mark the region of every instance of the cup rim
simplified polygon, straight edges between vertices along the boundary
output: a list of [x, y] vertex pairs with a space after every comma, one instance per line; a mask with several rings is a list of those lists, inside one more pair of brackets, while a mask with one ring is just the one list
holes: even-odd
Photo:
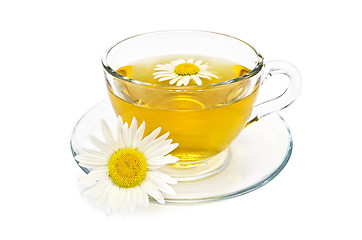
[[[155, 87], [163, 89], [198, 89], [228, 85], [233, 83], [242, 81], [247, 80], [256, 75], [260, 72], [264, 64], [264, 59], [262, 55], [252, 46], [246, 42], [238, 38], [225, 34], [210, 31], [196, 30], [165, 30], [163, 31], [154, 31], [131, 36], [120, 41], [116, 43], [107, 49], [103, 55], [101, 60], [104, 70], [112, 76], [125, 81], [133, 83], [150, 87]], [[110, 67], [107, 61], [107, 57], [111, 50], [120, 44], [126, 41], [131, 40], [138, 37], [158, 33], [168, 33], [177, 32], [195, 32], [212, 34], [227, 37], [242, 42], [253, 50], [258, 58], [258, 62], [252, 70], [246, 74], [242, 76], [225, 81], [216, 83], [210, 84], [191, 86], [183, 86], [165, 85], [161, 85], [149, 83], [126, 77], [118, 73]]]

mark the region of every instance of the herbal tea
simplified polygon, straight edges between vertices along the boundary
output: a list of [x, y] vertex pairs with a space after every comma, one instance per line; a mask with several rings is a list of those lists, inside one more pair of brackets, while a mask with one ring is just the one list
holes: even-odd
[[[108, 88], [111, 101], [117, 115], [121, 115], [124, 120], [130, 123], [133, 117], [137, 118], [138, 122], [146, 121], [146, 134], [161, 126], [162, 130], [161, 134], [169, 132], [173, 142], [179, 143], [179, 147], [173, 151], [172, 155], [179, 157], [181, 164], [194, 164], [202, 162], [226, 149], [243, 128], [249, 117], [259, 88], [259, 82], [252, 84], [248, 81], [239, 81], [234, 83], [212, 87], [208, 85], [226, 81], [239, 77], [249, 72], [250, 70], [238, 64], [222, 59], [198, 56], [162, 56], [138, 61], [125, 66], [120, 66], [117, 72], [125, 77], [152, 84], [148, 86], [118, 79], [114, 79], [114, 89], [108, 84]], [[187, 88], [187, 86], [200, 86], [196, 88]], [[165, 86], [170, 86], [169, 90], [165, 91]]]

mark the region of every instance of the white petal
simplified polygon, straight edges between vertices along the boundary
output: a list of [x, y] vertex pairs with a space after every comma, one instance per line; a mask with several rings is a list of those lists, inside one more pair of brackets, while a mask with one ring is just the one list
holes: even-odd
[[104, 189], [97, 198], [95, 202], [95, 205], [98, 206], [104, 203], [108, 197], [110, 191], [112, 187], [112, 184], [110, 183], [106, 185]]
[[80, 166], [89, 170], [99, 167], [99, 166], [94, 165], [85, 163], [78, 163], [79, 165]]
[[147, 159], [150, 159], [155, 157], [162, 156], [166, 155], [171, 152], [176, 148], [178, 147], [178, 143], [172, 143], [174, 144], [167, 145], [152, 152], [148, 154], [144, 154]]
[[146, 168], [151, 171], [160, 169], [162, 167], [164, 167], [164, 165], [150, 165]]
[[184, 78], [187, 76], [182, 76], [182, 78], [177, 82], [176, 86], [181, 86], [184, 82]]
[[197, 74], [199, 75], [203, 75], [213, 77], [218, 79], [218, 78], [215, 74], [211, 73], [208, 71], [201, 71]]
[[101, 119], [101, 129], [107, 144], [113, 151], [115, 151], [117, 150], [115, 144], [116, 146], [116, 142], [113, 136], [112, 132], [109, 127], [109, 126], [104, 119]]
[[162, 141], [166, 140], [167, 138], [170, 134], [170, 132], [166, 132], [166, 133], [152, 141], [152, 144], [155, 144]]
[[148, 174], [154, 175], [156, 177], [160, 179], [166, 183], [171, 184], [176, 184], [177, 182], [178, 181], [174, 178], [164, 173], [157, 170], [153, 170], [155, 171], [149, 171]]
[[147, 194], [154, 198], [156, 201], [162, 204], [166, 203], [165, 202], [163, 197], [159, 190], [150, 182], [148, 180], [144, 180], [140, 186], [141, 187], [143, 191], [147, 192]]
[[160, 179], [153, 175], [149, 174], [148, 173], [147, 178], [151, 183], [152, 183], [161, 191], [167, 194], [171, 195], [175, 195], [176, 193], [174, 189]]
[[187, 86], [191, 78], [191, 76], [185, 76], [183, 79], [183, 85], [186, 86]]
[[202, 85], [202, 80], [196, 75], [192, 75], [191, 77], [195, 82], [197, 85]]
[[181, 86], [182, 84], [186, 86], [189, 82], [191, 78], [191, 76], [187, 75], [188, 76], [183, 76], [181, 80], [179, 82], [178, 80], [177, 86]]
[[128, 188], [120, 188], [121, 192], [122, 199], [121, 204], [121, 210], [123, 214], [128, 214], [129, 212], [129, 202], [130, 196], [129, 196], [130, 194], [128, 190]]
[[131, 204], [129, 204], [129, 209], [131, 213], [135, 211], [137, 207], [138, 203], [137, 197], [138, 198], [136, 189], [134, 188], [130, 188], [128, 189], [130, 193], [130, 200]]
[[140, 186], [135, 186], [134, 188], [135, 200], [138, 206], [142, 206], [143, 202], [143, 197], [142, 188], [141, 190]]
[[103, 158], [99, 158], [91, 156], [82, 155], [78, 155], [74, 157], [81, 165], [85, 164], [86, 165], [99, 166], [103, 166], [107, 164], [108, 164], [108, 160]]
[[96, 164], [106, 164], [108, 162], [108, 158], [95, 156], [94, 155], [80, 154], [75, 156], [75, 159], [80, 162], [90, 162], [90, 163], [94, 162]]
[[149, 197], [146, 191], [143, 191], [141, 187], [142, 193], [142, 204], [144, 207], [148, 207], [149, 205]]
[[160, 132], [161, 130], [161, 128], [159, 127], [156, 129], [150, 134], [143, 139], [139, 145], [138, 148], [141, 149], [148, 143], [154, 140]]
[[137, 148], [141, 141], [144, 133], [145, 127], [145, 122], [143, 121], [139, 128], [137, 130], [134, 136], [132, 144], [132, 148]]
[[134, 189], [130, 188], [126, 188], [128, 189], [125, 189], [125, 196], [124, 201], [126, 205], [124, 205], [126, 212], [130, 213], [130, 212], [134, 211], [135, 208], [136, 210], [135, 201], [133, 201], [132, 196], [132, 190]]
[[130, 147], [130, 142], [131, 144], [130, 139], [128, 125], [127, 121], [126, 124], [125, 122], [122, 128], [122, 132], [123, 142], [124, 147]]
[[92, 156], [100, 158], [106, 158], [110, 157], [103, 152], [98, 151], [86, 148], [82, 148], [81, 150], [81, 154], [80, 155], [86, 154], [84, 155]]
[[123, 125], [123, 120], [121, 116], [119, 114], [117, 117], [117, 125]]
[[199, 73], [196, 75], [200, 78], [205, 78], [210, 80], [212, 78], [209, 76], [203, 75]]
[[108, 157], [102, 156], [91, 155], [83, 153], [81, 154], [79, 154], [74, 157], [78, 160], [78, 157], [80, 162], [82, 158], [83, 159], [89, 159], [89, 161], [93, 161], [92, 160], [99, 162], [99, 161], [103, 162], [107, 162]]
[[94, 136], [92, 135], [90, 135], [89, 138], [92, 144], [99, 148], [99, 150], [100, 150], [105, 153], [108, 154], [112, 153], [113, 151], [108, 145], [104, 143]]
[[195, 60], [191, 58], [187, 60], [187, 63], [191, 63], [191, 65], [194, 61]]
[[171, 75], [166, 77], [163, 77], [158, 80], [159, 82], [164, 81], [170, 80], [178, 77], [178, 75], [174, 74]]
[[169, 155], [162, 157], [158, 157], [150, 159], [147, 160], [147, 164], [150, 165], [155, 165], [159, 166], [160, 165], [164, 165], [172, 163], [176, 163], [179, 159], [180, 158], [170, 155]]
[[171, 85], [172, 85], [184, 76], [177, 76], [177, 77], [173, 79], [168, 83]]
[[119, 201], [121, 208], [122, 213], [125, 213], [126, 206], [125, 208], [126, 204], [127, 205], [126, 201], [128, 200], [125, 200], [126, 193], [126, 189], [124, 188], [120, 188], [120, 199]]
[[107, 178], [101, 180], [89, 187], [84, 189], [81, 193], [81, 195], [86, 195], [100, 190], [109, 184], [112, 184], [111, 180], [110, 180]]
[[164, 77], [169, 77], [175, 75], [174, 72], [165, 72], [163, 73], [155, 73], [154, 75], [154, 79], [158, 79]]
[[161, 141], [155, 144], [153, 144], [154, 140], [151, 145], [150, 143], [148, 146], [150, 147], [146, 147], [141, 151], [146, 155], [148, 155], [156, 150], [166, 146], [168, 146], [172, 143], [172, 139], [168, 139], [168, 140]]
[[174, 73], [174, 71], [168, 70], [159, 70], [161, 71], [157, 71], [153, 73], [154, 76], [161, 75], [169, 75]]
[[116, 185], [113, 185], [113, 188], [115, 188], [115, 193], [114, 191], [115, 196], [114, 197], [114, 201], [112, 202], [113, 208], [113, 210], [111, 211], [116, 212], [121, 206], [121, 194], [120, 187]]
[[78, 179], [78, 181], [83, 182], [95, 182], [100, 180], [108, 176], [108, 168], [106, 167], [98, 167], [89, 172], [88, 174], [83, 176]]
[[150, 141], [141, 148], [143, 149], [139, 149], [143, 152], [147, 151], [149, 148], [163, 141], [168, 137], [170, 133], [168, 132], [166, 133], [161, 136], [157, 138], [152, 141]]
[[109, 214], [117, 209], [116, 198], [118, 197], [117, 195], [119, 191], [119, 187], [115, 185], [113, 185], [110, 190], [107, 198], [106, 207], [106, 213]]
[[117, 133], [117, 137], [116, 135], [118, 143], [118, 145], [117, 143], [118, 147], [119, 148], [123, 148], [123, 144], [124, 145], [122, 136], [123, 134], [122, 130], [123, 126], [123, 121], [120, 115], [118, 115], [117, 120], [117, 124], [116, 122], [117, 126], [116, 125]]
[[134, 137], [137, 131], [138, 125], [137, 121], [135, 117], [133, 117], [129, 130], [129, 139], [130, 143], [129, 141], [130, 148], [133, 142]]

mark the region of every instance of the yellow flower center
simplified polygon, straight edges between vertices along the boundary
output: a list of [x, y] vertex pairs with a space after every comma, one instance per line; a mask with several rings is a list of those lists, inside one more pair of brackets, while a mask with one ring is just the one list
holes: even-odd
[[177, 65], [174, 70], [174, 72], [178, 75], [183, 75], [181, 76], [189, 75], [193, 75], [197, 74], [200, 70], [200, 69], [197, 65], [190, 63], [184, 63]]
[[146, 176], [147, 172], [147, 163], [146, 159], [143, 154], [139, 151], [135, 149], [129, 148], [124, 148], [126, 149], [121, 149], [113, 153], [109, 161], [108, 168], [109, 172], [109, 176], [114, 183], [119, 186], [123, 188], [131, 188], [136, 186], [143, 182]]

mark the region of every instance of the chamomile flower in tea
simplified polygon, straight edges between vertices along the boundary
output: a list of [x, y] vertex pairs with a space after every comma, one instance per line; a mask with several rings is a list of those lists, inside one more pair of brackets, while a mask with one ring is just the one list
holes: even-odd
[[241, 65], [225, 59], [220, 59], [213, 57], [191, 55], [193, 56], [162, 56], [139, 60], [129, 64], [129, 65], [119, 67], [116, 72], [128, 78], [143, 82], [159, 85], [188, 86], [198, 86], [212, 84], [227, 81], [247, 74], [251, 70]]
[[208, 65], [202, 64], [202, 60], [195, 61], [191, 58], [187, 59], [188, 60], [182, 59], [174, 60], [169, 63], [163, 64], [157, 64], [154, 70], [157, 71], [153, 74], [155, 79], [158, 79], [159, 82], [166, 81], [168, 80], [170, 85], [176, 84], [177, 87], [182, 85], [187, 86], [192, 79], [197, 85], [202, 85], [202, 79], [206, 79], [210, 80], [212, 78], [218, 78], [216, 74], [211, 73], [208, 69]]

